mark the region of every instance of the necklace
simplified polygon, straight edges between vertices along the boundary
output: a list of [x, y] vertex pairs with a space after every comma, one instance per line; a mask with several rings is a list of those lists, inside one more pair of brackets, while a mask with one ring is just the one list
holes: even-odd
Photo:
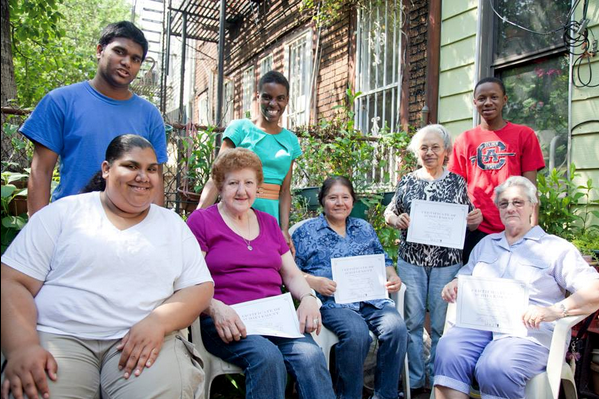
[[[220, 209], [222, 210], [222, 214], [230, 221], [232, 226], [234, 230], [242, 239], [246, 245], [248, 250], [251, 251], [253, 250], [253, 246], [251, 244], [251, 240], [246, 239], [237, 229], [233, 220], [228, 216], [224, 210], [225, 209]], [[248, 216], [248, 235], [251, 236], [251, 227], [250, 223], [249, 214]]]

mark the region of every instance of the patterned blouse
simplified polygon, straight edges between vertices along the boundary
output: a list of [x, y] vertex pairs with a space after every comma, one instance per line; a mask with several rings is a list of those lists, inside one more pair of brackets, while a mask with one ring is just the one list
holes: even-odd
[[[309, 220], [297, 228], [292, 237], [296, 250], [296, 263], [303, 272], [316, 276], [332, 279], [331, 258], [365, 255], [380, 254], [385, 254], [385, 263], [386, 267], [393, 266], [391, 259], [386, 255], [373, 227], [367, 222], [359, 218], [348, 217], [346, 224], [346, 236], [342, 237], [330, 227], [322, 213], [319, 217]], [[360, 303], [337, 304], [332, 296], [324, 296], [317, 293], [323, 304], [322, 308], [336, 308], [343, 307], [356, 310], [360, 309]], [[394, 304], [391, 299], [380, 299], [366, 302], [380, 309], [386, 304]]]
[[[419, 177], [420, 169], [404, 176], [397, 185], [396, 192], [393, 199], [386, 209], [385, 214], [392, 212], [396, 215], [404, 213], [410, 214], [412, 200], [414, 199], [468, 205], [470, 212], [474, 209], [468, 196], [466, 183], [463, 177], [446, 170], [440, 178], [433, 180], [425, 180]], [[410, 264], [429, 267], [444, 267], [454, 265], [462, 262], [462, 250], [451, 248], [407, 242], [407, 230], [401, 230], [401, 240], [398, 251], [399, 257]]]

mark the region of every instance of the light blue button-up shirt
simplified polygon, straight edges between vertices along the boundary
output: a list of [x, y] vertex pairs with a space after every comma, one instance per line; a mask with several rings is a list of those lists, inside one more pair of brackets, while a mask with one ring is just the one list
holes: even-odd
[[[324, 216], [320, 215], [319, 217], [309, 220], [302, 225], [294, 232], [292, 237], [296, 250], [296, 263], [301, 270], [312, 275], [332, 279], [331, 258], [365, 255], [380, 254], [385, 254], [385, 266], [393, 266], [392, 261], [385, 252], [372, 226], [367, 222], [361, 219], [349, 217], [346, 223], [346, 236], [342, 237], [330, 227]], [[337, 304], [332, 296], [325, 296], [317, 294], [323, 304], [322, 308], [329, 308], [344, 307], [359, 310], [360, 302], [345, 304]], [[393, 301], [388, 299], [364, 301], [380, 309], [387, 303], [393, 305]]]
[[[574, 292], [586, 286], [591, 281], [599, 278], [599, 273], [584, 260], [578, 250], [569, 242], [556, 236], [545, 233], [541, 227], [535, 226], [522, 238], [510, 246], [505, 236], [505, 232], [488, 235], [475, 247], [470, 256], [468, 264], [461, 268], [457, 275], [471, 275], [477, 277], [493, 277], [513, 279], [527, 283], [529, 288], [529, 304], [546, 307], [554, 304], [564, 299], [566, 291]], [[528, 330], [527, 338], [549, 348], [555, 322], [543, 322], [538, 330]], [[494, 332], [494, 339], [499, 339], [508, 335]]]

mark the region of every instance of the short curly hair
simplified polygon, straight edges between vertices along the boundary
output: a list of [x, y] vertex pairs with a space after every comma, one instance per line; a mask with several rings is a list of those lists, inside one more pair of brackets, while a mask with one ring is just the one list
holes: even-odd
[[236, 148], [232, 149], [229, 149], [219, 154], [212, 167], [211, 176], [219, 191], [221, 191], [225, 180], [226, 174], [232, 172], [248, 169], [255, 171], [258, 185], [262, 184], [264, 179], [263, 176], [262, 163], [257, 155], [253, 152], [244, 148]]

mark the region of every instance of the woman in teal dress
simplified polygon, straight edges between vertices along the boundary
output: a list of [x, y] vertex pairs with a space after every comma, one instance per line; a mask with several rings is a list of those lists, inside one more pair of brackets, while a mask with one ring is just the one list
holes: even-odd
[[[282, 231], [293, 253], [295, 251], [288, 231], [289, 225], [289, 216], [291, 205], [291, 186], [293, 161], [302, 154], [297, 137], [290, 131], [278, 125], [289, 101], [289, 82], [280, 72], [270, 71], [261, 77], [258, 87], [259, 114], [254, 120], [245, 119], [233, 120], [225, 130], [220, 151], [232, 148], [239, 147], [250, 149], [258, 155], [263, 165], [264, 182], [253, 205], [257, 209], [268, 213], [277, 218]], [[216, 200], [219, 191], [210, 179], [202, 192], [198, 208], [205, 208], [213, 204]]]

